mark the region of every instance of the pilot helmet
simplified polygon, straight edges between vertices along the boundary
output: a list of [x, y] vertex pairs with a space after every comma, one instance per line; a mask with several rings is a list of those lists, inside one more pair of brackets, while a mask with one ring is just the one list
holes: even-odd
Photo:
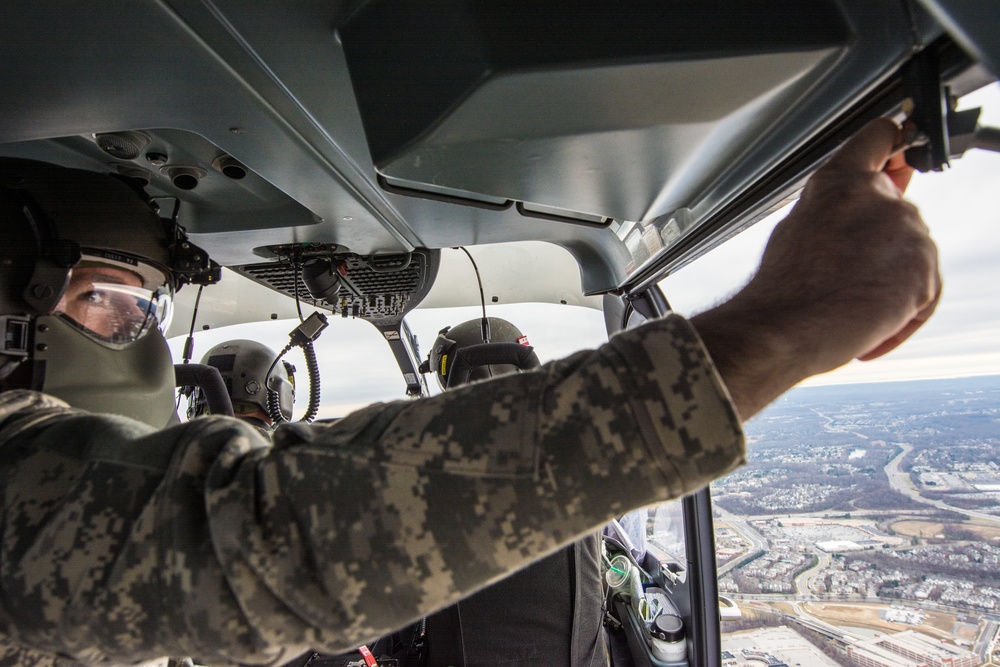
[[[535, 367], [539, 365], [526, 336], [511, 322], [498, 317], [487, 317], [488, 324], [485, 328], [483, 319], [476, 319], [442, 329], [435, 340], [426, 363], [421, 370], [433, 370], [441, 389], [453, 388], [469, 382], [486, 379]], [[465, 363], [455, 364], [465, 356]], [[473, 359], [470, 353], [477, 353]]]
[[[291, 420], [294, 397], [294, 366], [283, 361], [276, 362], [277, 354], [267, 346], [253, 340], [233, 340], [216, 345], [205, 354], [201, 363], [214, 367], [219, 371], [231, 399], [235, 415], [239, 417], [246, 417], [259, 412], [265, 416], [269, 414], [267, 403], [268, 389], [277, 393], [278, 407], [286, 421]], [[197, 389], [192, 395], [188, 411], [188, 418], [204, 415], [208, 412], [208, 406], [204, 396]], [[270, 423], [268, 416], [265, 422]]]
[[139, 188], [118, 177], [24, 159], [0, 158], [0, 212], [4, 241], [0, 250], [0, 329], [4, 334], [4, 346], [0, 351], [0, 385], [3, 389], [24, 388], [42, 391], [84, 410], [121, 414], [160, 427], [175, 419], [173, 364], [163, 334], [171, 319], [174, 292], [187, 277], [176, 269], [180, 260], [175, 247], [183, 241], [189, 259], [191, 248], [173, 222], [161, 220]]

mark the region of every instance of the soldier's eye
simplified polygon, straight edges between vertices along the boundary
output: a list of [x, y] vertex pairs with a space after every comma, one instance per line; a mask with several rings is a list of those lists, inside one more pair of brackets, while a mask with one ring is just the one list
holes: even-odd
[[80, 295], [80, 299], [88, 304], [98, 306], [105, 306], [109, 305], [110, 295], [102, 290], [89, 290]]

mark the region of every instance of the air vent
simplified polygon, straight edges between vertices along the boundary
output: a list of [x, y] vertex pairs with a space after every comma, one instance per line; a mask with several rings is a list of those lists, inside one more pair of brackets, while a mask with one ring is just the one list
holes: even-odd
[[189, 191], [195, 189], [198, 185], [201, 179], [207, 175], [206, 171], [197, 167], [187, 166], [171, 166], [162, 168], [161, 172], [170, 178], [175, 187], [181, 190]]
[[152, 175], [147, 171], [143, 169], [126, 165], [114, 165], [114, 167], [120, 175], [135, 180], [143, 187], [149, 186], [152, 181]]
[[217, 158], [213, 162], [213, 168], [232, 180], [240, 180], [247, 176], [247, 168], [234, 158], [228, 155], [224, 155]]

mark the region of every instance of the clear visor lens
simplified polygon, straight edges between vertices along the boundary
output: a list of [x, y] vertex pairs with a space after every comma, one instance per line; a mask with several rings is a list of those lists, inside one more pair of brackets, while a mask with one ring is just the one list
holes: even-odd
[[167, 329], [172, 313], [172, 295], [168, 287], [153, 289], [141, 287], [142, 280], [134, 272], [117, 267], [88, 265], [74, 268], [67, 288], [53, 312], [67, 319], [93, 338], [102, 342], [123, 345], [135, 342], [155, 327]]

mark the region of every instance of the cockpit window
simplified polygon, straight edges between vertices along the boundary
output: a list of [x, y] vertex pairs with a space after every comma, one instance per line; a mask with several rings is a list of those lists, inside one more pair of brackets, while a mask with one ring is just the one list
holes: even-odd
[[[1000, 448], [995, 419], [1000, 410], [1000, 315], [995, 286], [1000, 283], [995, 189], [1000, 179], [1000, 154], [972, 151], [943, 173], [915, 174], [905, 196], [919, 208], [938, 245], [945, 293], [934, 319], [905, 347], [874, 362], [855, 362], [792, 390], [746, 424], [749, 465], [712, 484], [724, 658], [790, 664], [884, 664], [885, 655], [906, 655], [929, 664], [987, 664], [996, 625], [985, 616], [998, 608], [1000, 513]], [[661, 282], [671, 306], [685, 314], [700, 312], [737, 290], [750, 276], [779, 213]], [[983, 106], [982, 125], [1000, 125], [1000, 88], [993, 86], [963, 99], [961, 108]]]
[[[314, 344], [320, 367], [322, 396], [319, 419], [341, 417], [370, 403], [406, 398], [406, 385], [391, 350], [380, 332], [369, 323], [359, 319], [330, 317], [329, 326]], [[487, 315], [507, 319], [523, 331], [542, 362], [563, 357], [575, 351], [598, 346], [607, 340], [602, 312], [592, 308], [559, 304], [539, 304], [487, 305]], [[195, 359], [217, 344], [233, 339], [254, 339], [276, 350], [282, 349], [288, 342], [288, 333], [299, 323], [295, 320], [279, 320], [245, 325], [236, 325], [196, 333]], [[421, 360], [427, 357], [431, 345], [442, 328], [481, 317], [482, 310], [478, 307], [416, 309], [408, 314], [406, 320], [416, 338]], [[283, 358], [298, 368], [305, 388], [305, 362], [298, 349], [294, 349]], [[174, 337], [169, 342], [176, 363], [181, 360], [185, 337]], [[294, 414], [302, 414], [306, 408], [308, 390], [296, 391]], [[432, 395], [440, 391], [435, 381], [428, 375], [426, 393]]]

